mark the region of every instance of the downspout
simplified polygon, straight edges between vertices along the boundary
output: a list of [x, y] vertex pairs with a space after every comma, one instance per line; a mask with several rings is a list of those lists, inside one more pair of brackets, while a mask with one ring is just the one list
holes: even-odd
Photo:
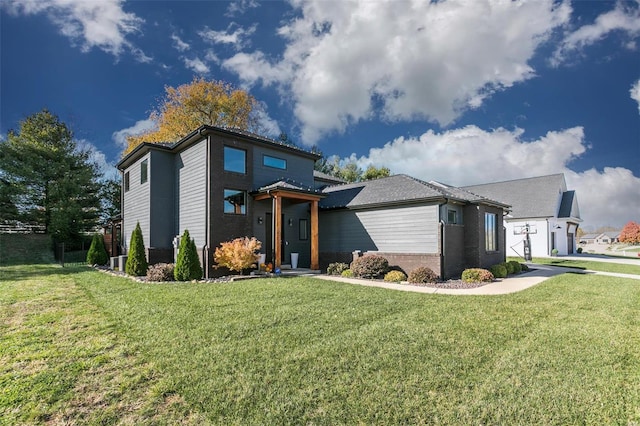
[[275, 265], [275, 233], [276, 231], [275, 226], [276, 222], [275, 207], [275, 197], [271, 193], [271, 189], [267, 190], [267, 192], [272, 201], [271, 212], [272, 223], [271, 226], [271, 251], [272, 249], [271, 255], [272, 257], [268, 260]]
[[[209, 273], [210, 266], [209, 255], [209, 246], [211, 239], [211, 227], [210, 208], [211, 198], [210, 189], [211, 167], [210, 155], [211, 147], [210, 148], [211, 141], [210, 137], [207, 137], [206, 148], [206, 173], [205, 192], [206, 196], [205, 209], [205, 243], [203, 247], [204, 278], [210, 278]], [[200, 129], [198, 134], [202, 134], [204, 129]]]
[[[122, 250], [122, 254], [128, 254], [128, 247], [126, 247], [125, 228], [124, 223], [125, 225], [124, 216], [124, 193], [125, 195], [124, 186], [124, 170], [120, 170], [121, 178], [121, 209], [120, 213], [121, 219], [120, 241]], [[122, 267], [121, 268], [122, 271]]]
[[438, 205], [438, 212], [440, 220], [439, 222], [440, 232], [440, 278], [443, 279], [445, 278], [445, 243], [446, 239], [445, 238], [445, 232], [446, 224], [442, 216], [442, 207], [448, 204], [448, 199], [445, 198], [445, 202]]

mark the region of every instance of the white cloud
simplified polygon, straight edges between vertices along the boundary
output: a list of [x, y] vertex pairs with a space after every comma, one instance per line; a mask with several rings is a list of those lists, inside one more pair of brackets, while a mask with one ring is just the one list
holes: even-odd
[[127, 136], [134, 136], [142, 134], [148, 131], [157, 129], [157, 125], [154, 121], [149, 119], [137, 121], [133, 126], [113, 132], [112, 136], [112, 140], [119, 146], [124, 149], [127, 147]]
[[640, 211], [640, 178], [633, 175], [630, 170], [622, 168], [605, 168], [602, 172], [594, 169], [579, 173], [568, 168], [571, 161], [584, 153], [589, 148], [584, 141], [584, 132], [582, 126], [558, 131], [551, 131], [536, 140], [528, 141], [523, 139], [523, 129], [508, 130], [500, 128], [488, 132], [472, 125], [439, 133], [429, 131], [416, 138], [398, 138], [380, 148], [371, 148], [367, 156], [358, 158], [351, 156], [363, 170], [369, 165], [389, 167], [394, 174], [404, 173], [425, 180], [436, 180], [457, 186], [461, 186], [559, 173], [564, 173], [569, 187], [576, 190], [583, 220], [590, 225], [624, 225], [633, 213]]
[[245, 85], [261, 84], [275, 84], [294, 102], [294, 113], [300, 124], [303, 142], [311, 144], [332, 131], [342, 132], [351, 124], [378, 116], [390, 121], [426, 119], [445, 125], [455, 120], [465, 109], [478, 107], [493, 93], [535, 76], [529, 62], [538, 47], [548, 39], [554, 30], [568, 22], [571, 9], [567, 3], [558, 4], [551, 0], [520, 2], [481, 0], [465, 2], [373, 1], [328, 2], [323, 0], [293, 1], [300, 14], [277, 30], [287, 43], [283, 56], [276, 59], [268, 58], [263, 52], [239, 53], [222, 63], [225, 68], [236, 73]]
[[202, 74], [206, 74], [210, 73], [210, 69], [200, 58], [196, 57], [192, 59], [182, 58], [184, 63], [187, 68], [192, 70], [197, 73]]
[[117, 168], [106, 160], [105, 154], [101, 151], [92, 143], [84, 139], [74, 141], [76, 142], [76, 150], [79, 152], [89, 152], [89, 161], [96, 164], [101, 174], [103, 179], [117, 179], [119, 175]]
[[226, 11], [225, 16], [232, 17], [238, 14], [243, 14], [250, 9], [259, 7], [260, 5], [258, 1], [254, 0], [236, 0], [230, 2], [228, 6]]
[[212, 30], [207, 27], [200, 31], [198, 33], [204, 40], [216, 44], [227, 44], [233, 46], [237, 51], [249, 45], [249, 41], [248, 38], [257, 30], [257, 24], [255, 24], [250, 27], [245, 29], [232, 22], [229, 25], [225, 31], [218, 31]]
[[174, 41], [173, 45], [178, 51], [182, 52], [186, 51], [190, 49], [190, 45], [182, 40], [178, 35], [174, 33], [174, 34], [171, 35], [171, 39]]
[[270, 117], [268, 113], [268, 109], [267, 105], [263, 102], [261, 102], [255, 112], [259, 125], [263, 130], [262, 134], [269, 135], [272, 137], [276, 137], [281, 134], [281, 130], [277, 121]]
[[[629, 1], [618, 1], [614, 9], [598, 16], [593, 24], [584, 25], [573, 32], [568, 34], [554, 54], [550, 62], [556, 66], [565, 61], [570, 53], [578, 52], [582, 49], [588, 46], [596, 43], [615, 31], [621, 31], [631, 38], [640, 36], [640, 1], [633, 2]], [[631, 49], [635, 49], [635, 42], [631, 40], [626, 43], [627, 48]]]
[[630, 97], [638, 103], [639, 112], [640, 110], [640, 79], [631, 87], [630, 92]]
[[33, 14], [46, 13], [48, 17], [59, 29], [62, 34], [71, 39], [73, 43], [80, 44], [82, 51], [86, 52], [96, 47], [119, 58], [122, 53], [126, 50], [131, 52], [135, 59], [141, 62], [148, 62], [152, 59], [147, 56], [127, 39], [127, 35], [139, 32], [144, 20], [132, 13], [125, 12], [122, 8], [122, 0], [103, 0], [97, 1], [75, 0], [14, 0], [4, 4], [10, 13], [28, 15]]

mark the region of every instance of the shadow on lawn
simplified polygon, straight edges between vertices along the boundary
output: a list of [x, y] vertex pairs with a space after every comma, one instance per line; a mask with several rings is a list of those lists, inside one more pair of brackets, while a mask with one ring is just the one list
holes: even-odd
[[69, 275], [88, 271], [90, 267], [84, 266], [80, 266], [62, 267], [58, 264], [52, 263], [50, 264], [13, 265], [0, 267], [0, 281], [18, 281], [31, 279], [39, 277], [58, 275]]
[[586, 270], [587, 268], [582, 266], [578, 266], [572, 265], [573, 261], [569, 260], [554, 260], [548, 263], [551, 267], [552, 266], [562, 267], [575, 269]]

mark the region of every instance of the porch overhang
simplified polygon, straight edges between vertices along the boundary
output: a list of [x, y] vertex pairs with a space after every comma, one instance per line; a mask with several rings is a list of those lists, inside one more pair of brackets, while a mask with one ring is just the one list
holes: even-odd
[[315, 190], [309, 188], [305, 188], [289, 181], [280, 181], [271, 185], [265, 186], [252, 194], [255, 201], [272, 199], [272, 217], [274, 218], [273, 235], [273, 246], [275, 266], [280, 268], [282, 255], [281, 241], [282, 219], [282, 200], [285, 199], [292, 203], [310, 203], [310, 225], [311, 229], [310, 236], [311, 244], [310, 251], [311, 257], [310, 268], [313, 270], [319, 270], [319, 254], [318, 209], [319, 201], [326, 196]]

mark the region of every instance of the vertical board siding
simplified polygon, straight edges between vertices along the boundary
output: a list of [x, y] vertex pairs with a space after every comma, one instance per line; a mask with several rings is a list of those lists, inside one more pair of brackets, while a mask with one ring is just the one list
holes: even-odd
[[438, 237], [439, 215], [437, 205], [398, 207], [382, 209], [325, 211], [320, 214], [320, 252], [350, 252], [355, 250], [370, 251], [378, 251], [394, 253], [438, 253]]
[[202, 140], [176, 155], [175, 164], [176, 185], [175, 189], [176, 197], [176, 234], [182, 234], [186, 228], [194, 240], [197, 248], [201, 248], [205, 245], [206, 201], [206, 140]]
[[130, 173], [130, 182], [129, 191], [124, 192], [123, 221], [123, 228], [122, 232], [123, 238], [123, 244], [128, 250], [132, 233], [137, 223], [140, 223], [145, 247], [148, 247], [150, 243], [150, 184], [148, 179], [144, 184], [140, 184], [141, 162], [149, 159], [149, 153], [134, 163], [124, 171]]

